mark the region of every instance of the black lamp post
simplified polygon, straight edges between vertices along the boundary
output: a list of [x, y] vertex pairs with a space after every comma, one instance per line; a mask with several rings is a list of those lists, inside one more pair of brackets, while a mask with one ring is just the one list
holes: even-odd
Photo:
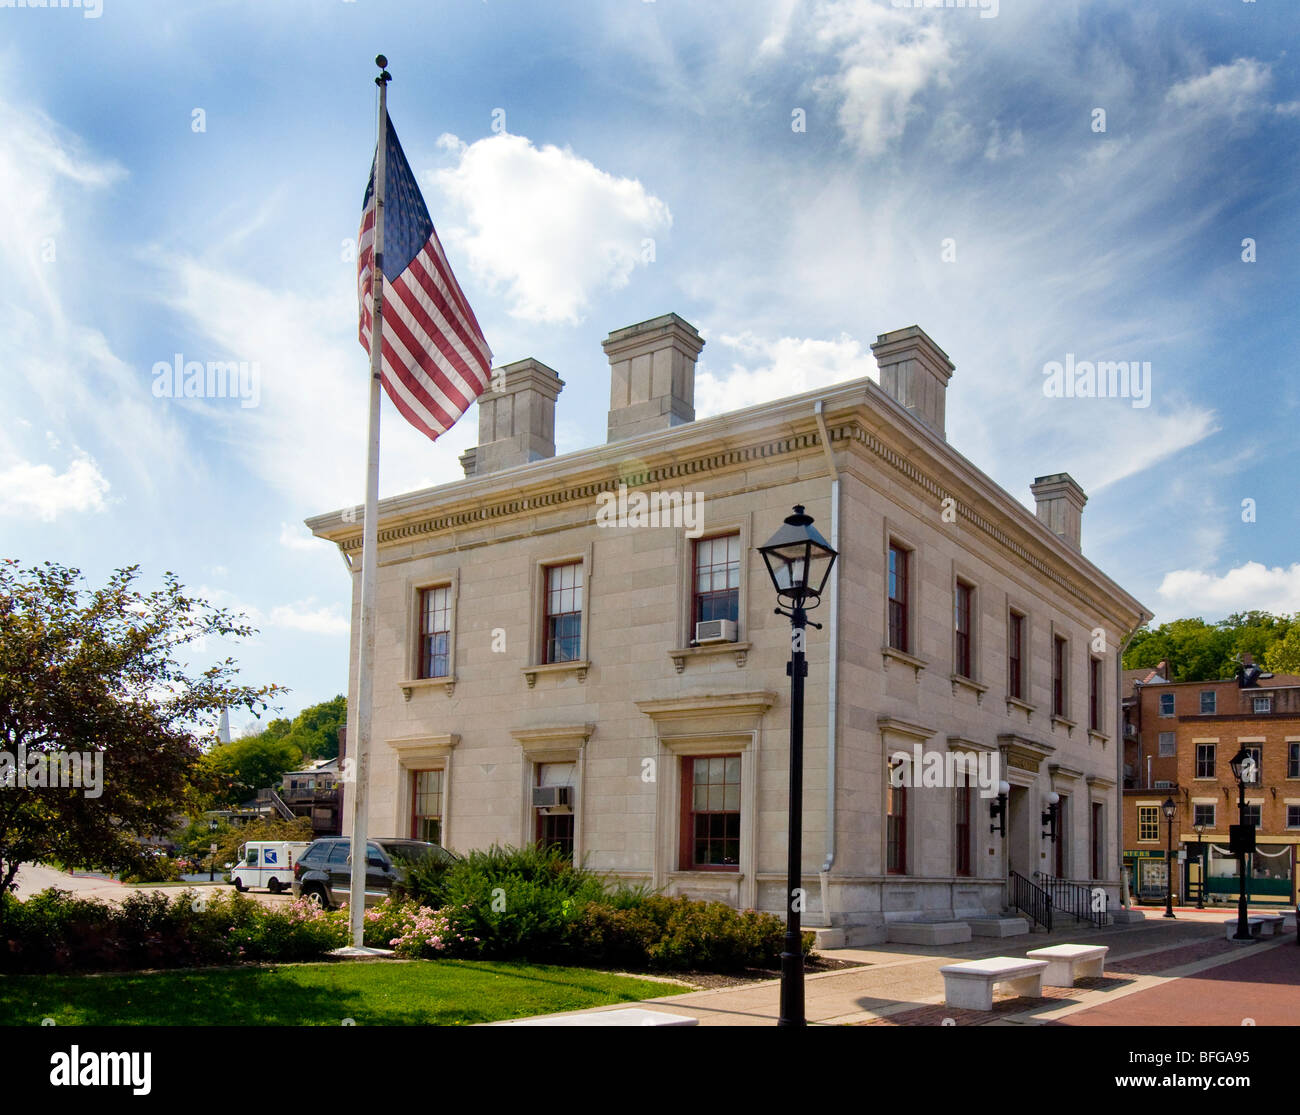
[[1172, 834], [1174, 818], [1177, 811], [1177, 806], [1172, 797], [1168, 797], [1161, 807], [1167, 822], [1167, 853], [1166, 864], [1167, 868], [1166, 909], [1164, 917], [1169, 918], [1175, 918], [1172, 905], [1172, 887], [1173, 871]]
[[818, 606], [822, 592], [838, 554], [817, 531], [802, 505], [796, 505], [781, 527], [760, 550], [780, 602], [789, 608], [776, 607], [775, 613], [791, 618], [791, 658], [786, 671], [791, 678], [789, 815], [787, 878], [787, 923], [781, 962], [781, 980], [779, 1026], [806, 1026], [804, 1003], [803, 958], [801, 936], [801, 867], [804, 679], [807, 672], [805, 653], [805, 629], [809, 624], [806, 612]]
[[1205, 824], [1197, 823], [1193, 827], [1197, 834], [1197, 846], [1199, 870], [1197, 909], [1204, 909], [1204, 895], [1206, 887], [1207, 869], [1203, 847], [1203, 835]]
[[1243, 746], [1228, 763], [1238, 785], [1239, 795], [1239, 824], [1233, 827], [1236, 831], [1232, 832], [1232, 850], [1237, 854], [1239, 887], [1237, 927], [1233, 940], [1248, 941], [1253, 939], [1250, 932], [1247, 905], [1246, 880], [1246, 844], [1248, 839], [1246, 831], [1246, 810], [1245, 787], [1247, 781], [1254, 782], [1257, 770], [1254, 756]]

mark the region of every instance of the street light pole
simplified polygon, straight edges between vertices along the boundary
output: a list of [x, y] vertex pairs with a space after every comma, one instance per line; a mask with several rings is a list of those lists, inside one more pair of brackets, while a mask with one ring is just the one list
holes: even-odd
[[780, 1009], [778, 1027], [801, 1027], [806, 1026], [801, 916], [805, 904], [802, 884], [802, 821], [804, 692], [807, 667], [805, 652], [807, 626], [821, 629], [819, 624], [808, 622], [807, 611], [818, 606], [822, 592], [838, 554], [813, 527], [813, 518], [805, 514], [803, 505], [796, 505], [782, 526], [760, 550], [780, 603], [786, 604], [789, 611], [777, 606], [775, 613], [791, 619], [791, 655], [788, 667], [791, 685], [786, 932], [781, 959]]
[[805, 609], [797, 604], [791, 614], [791, 656], [788, 668], [791, 682], [788, 849], [787, 866], [787, 916], [782, 956], [779, 1026], [806, 1026], [804, 1008], [804, 970], [801, 933], [801, 902], [795, 897], [801, 886], [804, 681], [807, 671], [804, 643], [807, 620]]
[[1248, 779], [1253, 781], [1256, 766], [1252, 755], [1243, 747], [1229, 762], [1230, 768], [1238, 783], [1239, 797], [1238, 805], [1239, 821], [1237, 828], [1237, 852], [1239, 886], [1237, 927], [1233, 939], [1241, 941], [1252, 941], [1249, 924], [1245, 875], [1246, 867], [1246, 853], [1243, 841], [1245, 835], [1246, 811], [1245, 784]]
[[1173, 825], [1177, 807], [1171, 796], [1164, 803], [1163, 810], [1167, 823], [1167, 851], [1166, 864], [1167, 868], [1166, 905], [1165, 918], [1175, 918], [1172, 903], [1172, 884], [1173, 874], [1172, 837]]
[[1204, 909], [1204, 896], [1206, 885], [1207, 872], [1203, 846], [1203, 840], [1204, 824], [1195, 824], [1194, 828], [1197, 833], [1197, 842], [1199, 874], [1197, 909]]

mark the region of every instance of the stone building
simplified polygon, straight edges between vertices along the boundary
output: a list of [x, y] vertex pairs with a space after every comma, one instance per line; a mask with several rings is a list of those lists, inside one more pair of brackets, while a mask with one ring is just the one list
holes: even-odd
[[[607, 442], [554, 457], [555, 403], [564, 384], [556, 372], [532, 358], [500, 368], [479, 404], [479, 444], [463, 456], [465, 479], [381, 501], [370, 831], [417, 836], [459, 849], [544, 840], [613, 877], [748, 908], [784, 911], [789, 719], [789, 631], [757, 550], [799, 503], [841, 554], [808, 641], [803, 843], [807, 925], [834, 926], [853, 942], [883, 941], [892, 927], [996, 916], [1006, 905], [1008, 872], [1053, 874], [1118, 895], [1118, 649], [1144, 615], [1141, 605], [1087, 560], [1080, 549], [1083, 490], [1065, 473], [1036, 479], [1034, 514], [946, 443], [944, 410], [953, 363], [919, 327], [882, 334], [873, 346], [880, 383], [865, 378], [696, 421], [693, 410], [695, 361], [705, 342], [689, 323], [671, 313], [609, 334], [603, 344], [611, 369]], [[355, 692], [361, 525], [355, 513], [333, 512], [307, 521], [312, 532], [337, 544], [353, 570], [352, 688]], [[990, 805], [999, 780], [1009, 782], [1004, 835], [993, 832]], [[992, 783], [954, 785], [952, 756], [975, 765]], [[1049, 793], [1059, 795], [1055, 843], [1042, 834]]]

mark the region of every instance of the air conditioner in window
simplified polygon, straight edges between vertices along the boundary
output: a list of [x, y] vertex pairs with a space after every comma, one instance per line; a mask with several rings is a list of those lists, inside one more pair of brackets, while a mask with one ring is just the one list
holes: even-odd
[[703, 621], [696, 623], [694, 642], [698, 645], [704, 645], [724, 643], [737, 641], [737, 625], [735, 621], [723, 619]]
[[1153, 788], [1156, 789], [1163, 789], [1167, 790], [1175, 788], [1175, 783], [1172, 781], [1162, 780], [1154, 781]]
[[548, 812], [563, 813], [572, 812], [572, 786], [541, 786], [532, 788], [532, 806]]

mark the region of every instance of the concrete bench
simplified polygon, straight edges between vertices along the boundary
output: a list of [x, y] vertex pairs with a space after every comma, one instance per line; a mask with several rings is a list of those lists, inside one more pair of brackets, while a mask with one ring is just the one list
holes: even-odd
[[637, 1008], [622, 1008], [613, 1010], [510, 1020], [490, 1024], [500, 1026], [547, 1026], [556, 1027], [595, 1026], [599, 1027], [618, 1026], [695, 1026], [700, 1022], [696, 1017]]
[[[1280, 914], [1253, 914], [1248, 916], [1248, 925], [1252, 938], [1258, 938], [1274, 935], [1283, 928], [1285, 918]], [[1225, 921], [1225, 937], [1230, 940], [1235, 938], [1238, 918], [1234, 917]]]
[[984, 1011], [992, 1011], [992, 992], [995, 985], [1006, 984], [1020, 996], [1041, 997], [1043, 976], [1049, 965], [1047, 961], [1010, 957], [993, 957], [943, 967], [939, 970], [944, 975], [945, 1005], [952, 1007]]
[[1027, 951], [1027, 957], [1048, 962], [1048, 967], [1043, 976], [1043, 985], [1058, 987], [1073, 987], [1077, 978], [1100, 977], [1104, 975], [1105, 958], [1109, 950], [1107, 946], [1094, 946], [1062, 944]]

